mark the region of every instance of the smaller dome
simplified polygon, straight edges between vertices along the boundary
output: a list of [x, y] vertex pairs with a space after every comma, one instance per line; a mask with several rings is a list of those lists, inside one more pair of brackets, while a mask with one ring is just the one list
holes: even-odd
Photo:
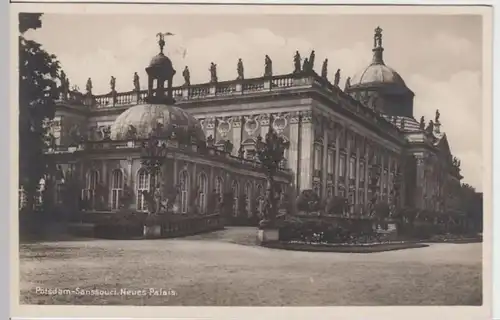
[[384, 64], [371, 64], [365, 69], [354, 76], [351, 80], [351, 86], [358, 86], [362, 85], [364, 86], [373, 84], [374, 85], [380, 84], [382, 85], [386, 84], [395, 85], [406, 87], [405, 83], [401, 76], [394, 70]]
[[176, 106], [160, 104], [143, 104], [129, 108], [117, 117], [111, 127], [111, 134], [110, 136], [112, 140], [126, 140], [130, 129], [134, 127], [137, 139], [147, 139], [150, 133], [156, 130], [160, 122], [164, 132], [166, 134], [173, 129], [178, 133], [180, 131], [190, 136], [198, 141], [205, 141], [205, 135], [203, 130], [199, 121], [188, 112]]
[[153, 57], [150, 62], [149, 67], [155, 67], [172, 68], [172, 63], [170, 59], [161, 52], [160, 53]]

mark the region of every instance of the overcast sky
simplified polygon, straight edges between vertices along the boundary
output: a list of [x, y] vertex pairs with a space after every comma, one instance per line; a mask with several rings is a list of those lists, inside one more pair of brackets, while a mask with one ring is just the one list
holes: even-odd
[[428, 120], [434, 117], [436, 109], [440, 109], [442, 128], [447, 134], [453, 153], [461, 159], [464, 181], [482, 190], [482, 77], [482, 16], [468, 15], [234, 15], [207, 16], [169, 15], [103, 15], [45, 14], [42, 28], [28, 33], [27, 37], [37, 40], [50, 52], [57, 56], [72, 84], [83, 90], [88, 77], [92, 77], [95, 94], [110, 92], [110, 76], [116, 77], [117, 91], [133, 90], [133, 72], [138, 72], [143, 88], [147, 82], [144, 69], [151, 58], [159, 52], [156, 36], [157, 32], [173, 32], [175, 36], [167, 37], [166, 51], [178, 71], [173, 84], [182, 84], [182, 71], [185, 65], [189, 65], [192, 83], [208, 82], [210, 75], [208, 70], [211, 60], [217, 64], [219, 81], [235, 79], [237, 58], [243, 58], [246, 78], [263, 74], [265, 53], [272, 57], [274, 74], [292, 72], [294, 51], [299, 50], [304, 58], [313, 48], [316, 52], [315, 70], [320, 73], [323, 58], [329, 58], [329, 76], [331, 80], [337, 68], [341, 69], [341, 88], [347, 76], [352, 76], [371, 63], [374, 27], [380, 26], [383, 30], [384, 59], [386, 64], [399, 72], [407, 84], [416, 94], [414, 116], [418, 119], [423, 115]]

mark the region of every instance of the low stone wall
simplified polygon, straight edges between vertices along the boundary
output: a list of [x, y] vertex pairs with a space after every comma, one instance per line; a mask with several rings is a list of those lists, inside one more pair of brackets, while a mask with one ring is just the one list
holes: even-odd
[[96, 218], [95, 214], [90, 215], [91, 222], [84, 221], [78, 224], [73, 224], [71, 229], [74, 234], [84, 232], [97, 238], [118, 239], [141, 239], [164, 238], [180, 237], [222, 229], [224, 228], [224, 219], [219, 215], [194, 216], [180, 215], [165, 215], [149, 216], [145, 214], [137, 213], [128, 215], [124, 214], [103, 213], [100, 218]]

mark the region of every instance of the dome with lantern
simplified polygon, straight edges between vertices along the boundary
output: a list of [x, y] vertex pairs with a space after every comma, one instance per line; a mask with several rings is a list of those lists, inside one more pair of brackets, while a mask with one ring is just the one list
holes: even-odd
[[[160, 53], [153, 57], [149, 65], [146, 69], [149, 79], [148, 84], [148, 96], [145, 104], [139, 104], [128, 109], [117, 117], [111, 127], [111, 132], [110, 137], [114, 140], [125, 140], [133, 137], [137, 139], [146, 139], [153, 133], [158, 136], [169, 136], [173, 133], [180, 137], [187, 138], [191, 141], [201, 142], [205, 142], [205, 135], [203, 130], [199, 121], [188, 112], [179, 107], [174, 106], [175, 101], [172, 97], [172, 81], [175, 71], [169, 58], [163, 54], [164, 40], [164, 34], [159, 34], [160, 38]], [[167, 81], [167, 88], [163, 87]], [[155, 81], [157, 87], [153, 88]]]
[[372, 62], [366, 67], [352, 77], [350, 83], [350, 88], [353, 89], [364, 87], [366, 88], [371, 87], [379, 87], [388, 86], [406, 88], [406, 85], [402, 77], [393, 69], [385, 64], [383, 57], [384, 48], [382, 46], [382, 29], [378, 26], [375, 30], [373, 54]]
[[407, 86], [400, 74], [390, 67], [386, 65], [383, 59], [382, 34], [382, 29], [379, 27], [375, 28], [373, 55], [372, 62], [346, 82], [346, 92], [369, 107], [383, 114], [395, 116], [413, 117], [413, 102], [414, 94]]

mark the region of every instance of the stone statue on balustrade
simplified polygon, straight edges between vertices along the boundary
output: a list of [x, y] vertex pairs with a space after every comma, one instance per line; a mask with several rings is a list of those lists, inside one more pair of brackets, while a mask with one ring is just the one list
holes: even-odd
[[185, 67], [182, 74], [184, 79], [184, 86], [190, 86], [191, 82], [190, 84], [190, 72], [188, 66], [185, 66]]
[[303, 62], [302, 71], [303, 72], [308, 73], [310, 71], [309, 64], [309, 59], [307, 58], [305, 58]]
[[111, 76], [110, 82], [110, 86], [111, 92], [116, 92], [116, 78], [113, 76]]
[[301, 57], [299, 51], [296, 51], [295, 55], [294, 56], [294, 72], [292, 73], [300, 73], [301, 71]]
[[238, 59], [237, 68], [237, 79], [235, 80], [243, 80], [244, 78], [244, 68], [243, 63], [241, 58]]
[[351, 86], [351, 78], [349, 77], [346, 79], [344, 91], [347, 91]]
[[69, 80], [66, 75], [64, 71], [61, 71], [60, 76], [60, 80], [61, 84], [60, 85], [60, 97], [62, 100], [66, 100], [68, 99], [69, 89], [70, 83], [69, 85]]
[[337, 70], [334, 77], [334, 86], [338, 87], [339, 86], [340, 78], [340, 71], [342, 70], [338, 69]]
[[435, 115], [435, 121], [434, 119], [435, 124], [440, 124], [440, 114], [439, 109], [437, 109]]
[[267, 55], [265, 55], [265, 64], [264, 73], [264, 77], [272, 77], [273, 73], [272, 62], [271, 58]]
[[432, 134], [434, 131], [434, 124], [433, 120], [430, 120], [426, 129], [426, 130], [428, 134]]
[[322, 68], [321, 71], [321, 76], [323, 79], [327, 79], [328, 77], [328, 59], [326, 58], [323, 62]]
[[307, 71], [312, 71], [314, 70], [315, 54], [315, 50], [312, 50], [310, 54], [308, 66], [309, 70]]
[[133, 82], [134, 90], [134, 91], [139, 92], [140, 90], [140, 79], [137, 72], [134, 72]]
[[423, 115], [420, 119], [420, 123], [419, 126], [420, 130], [425, 130], [425, 118]]
[[217, 73], [217, 65], [213, 62], [211, 62], [211, 65], [209, 69], [211, 76], [210, 83], [216, 83], [218, 82]]
[[91, 95], [92, 93], [92, 91], [93, 87], [91, 78], [88, 78], [86, 85], [86, 90], [87, 94]]

